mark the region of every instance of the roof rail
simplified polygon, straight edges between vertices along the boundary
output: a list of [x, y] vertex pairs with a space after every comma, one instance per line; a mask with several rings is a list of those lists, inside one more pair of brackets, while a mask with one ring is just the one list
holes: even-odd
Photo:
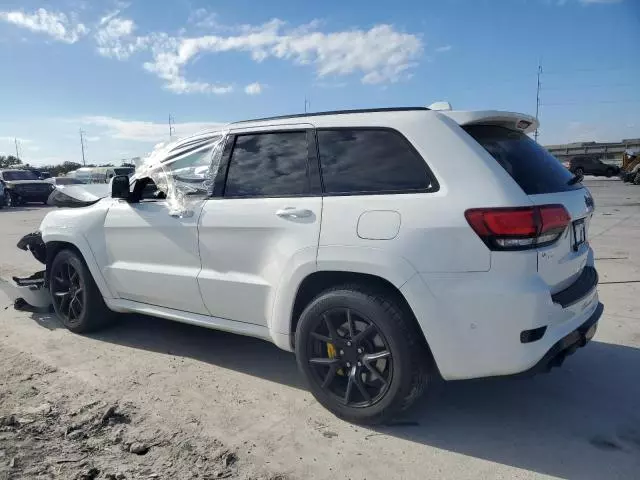
[[380, 112], [391, 112], [414, 111], [427, 111], [431, 109], [424, 107], [388, 107], [386, 108], [358, 109], [346, 110], [340, 110], [317, 112], [296, 114], [259, 118], [232, 122], [232, 124], [238, 124], [270, 120], [276, 120], [308, 117], [345, 114], [373, 113]]

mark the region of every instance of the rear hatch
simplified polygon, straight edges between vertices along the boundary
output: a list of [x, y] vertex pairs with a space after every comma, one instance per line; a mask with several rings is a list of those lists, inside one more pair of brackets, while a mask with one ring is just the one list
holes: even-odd
[[567, 212], [570, 221], [560, 238], [550, 245], [537, 248], [538, 273], [548, 285], [552, 294], [567, 288], [580, 276], [586, 264], [589, 252], [588, 237], [589, 226], [593, 209], [593, 201], [589, 191], [579, 183], [573, 181], [573, 176], [555, 157], [525, 134], [502, 126], [492, 125], [468, 125], [463, 127], [478, 143], [482, 145], [519, 185], [534, 205], [561, 205]]

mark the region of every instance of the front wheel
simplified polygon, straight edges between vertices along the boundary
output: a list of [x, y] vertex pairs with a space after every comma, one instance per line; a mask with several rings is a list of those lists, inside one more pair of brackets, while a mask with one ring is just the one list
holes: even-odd
[[574, 169], [574, 174], [578, 176], [584, 176], [584, 169], [582, 167], [578, 167]]
[[325, 292], [314, 299], [302, 313], [296, 333], [296, 353], [298, 365], [308, 382], [313, 396], [326, 408], [339, 417], [355, 423], [372, 424], [384, 422], [411, 405], [421, 395], [427, 380], [429, 359], [419, 333], [411, 320], [393, 299], [393, 295], [387, 292], [379, 293], [356, 286], [339, 288]]
[[20, 204], [20, 200], [18, 196], [14, 194], [10, 193], [10, 194], [6, 196], [6, 200], [5, 202], [7, 207], [11, 208], [12, 207], [18, 206]]
[[109, 310], [82, 257], [73, 250], [62, 250], [57, 254], [52, 263], [49, 278], [50, 291], [55, 312], [66, 328], [75, 333], [83, 333], [99, 329], [111, 321], [115, 313]]

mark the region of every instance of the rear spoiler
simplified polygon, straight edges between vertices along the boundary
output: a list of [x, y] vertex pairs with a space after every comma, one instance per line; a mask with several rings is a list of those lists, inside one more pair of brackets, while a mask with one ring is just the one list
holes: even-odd
[[530, 133], [536, 130], [539, 126], [539, 122], [533, 117], [529, 115], [514, 112], [494, 111], [440, 111], [439, 113], [449, 117], [461, 126], [478, 124], [503, 126], [507, 128], [525, 133]]

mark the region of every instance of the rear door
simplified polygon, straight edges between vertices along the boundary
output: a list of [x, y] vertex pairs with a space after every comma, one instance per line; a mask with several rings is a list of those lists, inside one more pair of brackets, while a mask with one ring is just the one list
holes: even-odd
[[548, 285], [552, 294], [562, 290], [575, 281], [582, 271], [587, 262], [589, 253], [588, 234], [593, 208], [593, 201], [589, 191], [580, 184], [572, 182], [573, 174], [564, 168], [560, 161], [526, 135], [500, 126], [488, 125], [472, 125], [463, 128], [487, 150], [518, 184], [535, 205], [560, 204], [566, 209], [571, 219], [571, 223], [557, 242], [546, 247], [538, 248], [538, 272]]
[[199, 225], [199, 249], [202, 266], [198, 281], [204, 302], [209, 312], [215, 317], [264, 326], [268, 326], [276, 291], [281, 280], [289, 275], [299, 264], [315, 265], [319, 240], [322, 202], [315, 145], [312, 124], [281, 126], [278, 131], [245, 131], [231, 136], [232, 148], [226, 169], [222, 168], [219, 175], [227, 175], [222, 195], [207, 200], [202, 212]]

